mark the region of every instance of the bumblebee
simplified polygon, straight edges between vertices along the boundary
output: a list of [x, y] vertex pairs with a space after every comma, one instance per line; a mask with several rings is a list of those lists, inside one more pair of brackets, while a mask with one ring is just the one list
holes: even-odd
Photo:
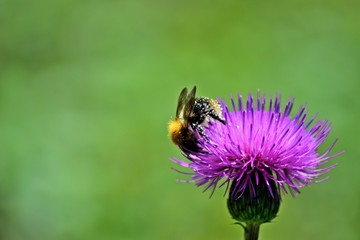
[[207, 140], [208, 138], [204, 131], [203, 127], [207, 125], [211, 118], [216, 121], [217, 120], [224, 124], [226, 123], [225, 119], [221, 117], [222, 110], [220, 105], [215, 100], [205, 97], [195, 98], [196, 87], [195, 85], [189, 94], [187, 88], [184, 88], [179, 95], [175, 119], [170, 121], [168, 127], [169, 134], [174, 144], [178, 145], [180, 149], [186, 152], [190, 151], [199, 152], [200, 150], [198, 146], [198, 136], [202, 137]]

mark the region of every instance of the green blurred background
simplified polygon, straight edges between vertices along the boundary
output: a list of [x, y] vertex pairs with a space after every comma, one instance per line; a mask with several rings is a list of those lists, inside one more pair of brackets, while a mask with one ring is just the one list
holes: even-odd
[[226, 199], [221, 188], [210, 200], [208, 194], [191, 184], [179, 183], [175, 179], [185, 177], [169, 169], [176, 166], [168, 160], [171, 156], [181, 157], [180, 151], [168, 139], [166, 127], [168, 120], [174, 116], [178, 94], [183, 87], [197, 85], [199, 95], [229, 99], [230, 94], [255, 92], [259, 89], [268, 93], [282, 93], [284, 102], [290, 95], [296, 98], [295, 110], [301, 103], [307, 103], [311, 114], [319, 113], [319, 118], [326, 118], [333, 122], [333, 129], [321, 152], [339, 135], [340, 139], [333, 152], [346, 150], [345, 154], [331, 161], [339, 165], [331, 173], [328, 181], [305, 188], [297, 198], [285, 196], [278, 216], [274, 223], [263, 225], [259, 239], [360, 239], [360, 177], [359, 118], [360, 100], [358, 96], [360, 84], [360, 2], [353, 0], [320, 1], [171, 1], [78, 1], [62, 0], [48, 1], [0, 0], [0, 238], [8, 240], [77, 239], [242, 239], [243, 231], [230, 217], [226, 208]]

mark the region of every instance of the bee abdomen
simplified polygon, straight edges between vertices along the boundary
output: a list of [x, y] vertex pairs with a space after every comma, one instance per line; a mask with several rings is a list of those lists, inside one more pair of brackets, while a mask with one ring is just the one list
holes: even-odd
[[198, 151], [198, 146], [197, 144], [198, 142], [195, 136], [193, 131], [183, 125], [183, 124], [179, 119], [175, 119], [170, 121], [168, 127], [169, 134], [173, 143], [180, 147], [180, 148], [186, 152], [187, 150], [194, 151]]

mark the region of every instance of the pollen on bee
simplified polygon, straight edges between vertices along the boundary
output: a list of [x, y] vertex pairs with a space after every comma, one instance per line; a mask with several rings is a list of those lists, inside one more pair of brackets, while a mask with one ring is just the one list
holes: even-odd
[[215, 111], [219, 114], [221, 114], [222, 110], [222, 109], [218, 102], [212, 99], [210, 99], [210, 104], [214, 107]]

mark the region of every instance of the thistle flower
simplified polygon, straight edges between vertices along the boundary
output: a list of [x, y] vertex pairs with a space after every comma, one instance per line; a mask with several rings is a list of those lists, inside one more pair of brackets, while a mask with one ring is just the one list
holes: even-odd
[[[190, 162], [178, 159], [171, 159], [176, 163], [194, 171], [190, 174], [193, 181], [199, 186], [205, 186], [205, 190], [210, 189], [214, 191], [217, 186], [226, 186], [226, 193], [230, 187], [228, 204], [229, 210], [233, 217], [239, 221], [263, 223], [269, 221], [276, 216], [280, 203], [281, 193], [299, 193], [301, 188], [313, 182], [324, 180], [323, 175], [336, 165], [324, 166], [328, 160], [341, 154], [342, 152], [330, 155], [331, 150], [335, 144], [336, 139], [324, 153], [318, 154], [318, 148], [324, 141], [330, 132], [331, 126], [327, 120], [315, 121], [316, 115], [308, 120], [308, 111], [302, 105], [294, 116], [290, 116], [294, 102], [293, 98], [289, 98], [283, 112], [280, 105], [281, 97], [277, 95], [274, 99], [271, 95], [267, 105], [265, 93], [261, 98], [259, 92], [255, 100], [251, 93], [243, 105], [241, 94], [235, 99], [231, 98], [233, 111], [230, 111], [225, 102], [217, 99], [223, 110], [222, 114], [226, 121], [225, 125], [217, 121], [212, 121], [204, 129], [207, 138], [198, 137], [198, 146], [203, 151], [197, 152], [183, 150], [183, 154]], [[273, 210], [261, 217], [249, 214], [255, 211], [259, 214], [264, 214], [264, 205]], [[253, 205], [254, 209], [244, 208], [249, 205]]]

